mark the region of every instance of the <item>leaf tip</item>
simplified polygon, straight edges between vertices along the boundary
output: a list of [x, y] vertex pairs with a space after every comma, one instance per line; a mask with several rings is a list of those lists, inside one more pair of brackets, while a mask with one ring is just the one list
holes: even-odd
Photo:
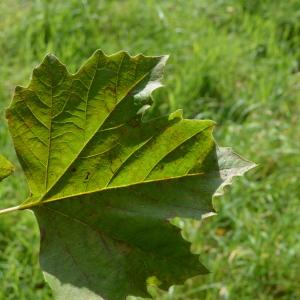
[[104, 56], [107, 57], [110, 55], [107, 55], [102, 49], [99, 49], [95, 50], [91, 57], [97, 56], [95, 57], [99, 56], [98, 57]]
[[39, 75], [41, 75], [39, 71], [40, 70], [44, 68], [48, 69], [48, 73], [50, 69], [51, 70], [63, 69], [63, 72], [66, 72], [66, 67], [57, 57], [57, 56], [51, 53], [47, 53], [42, 61], [40, 65], [36, 66], [33, 71], [33, 75], [41, 76]]
[[57, 57], [53, 54], [51, 53], [47, 53], [44, 59], [44, 61], [48, 63], [53, 64], [59, 61]]
[[181, 109], [179, 109], [175, 111], [169, 115], [169, 120], [179, 119], [183, 119], [183, 110]]
[[160, 56], [161, 60], [162, 63], [166, 64], [170, 57], [170, 55], [169, 54], [165, 54], [165, 55]]

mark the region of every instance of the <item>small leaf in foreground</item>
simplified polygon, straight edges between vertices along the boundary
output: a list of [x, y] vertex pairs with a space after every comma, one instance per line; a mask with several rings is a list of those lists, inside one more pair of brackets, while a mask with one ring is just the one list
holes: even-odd
[[1, 155], [0, 156], [0, 181], [1, 181], [5, 178], [12, 174], [14, 171], [14, 167], [11, 162], [9, 162], [6, 158]]
[[229, 184], [234, 176], [239, 176], [254, 166], [227, 148], [218, 148], [211, 134], [215, 123], [209, 120], [184, 120], [180, 111], [148, 121], [143, 121], [142, 114], [152, 103], [151, 92], [161, 86], [162, 73], [167, 57], [129, 56], [125, 51], [109, 56], [97, 51], [75, 74], [70, 74], [62, 63], [53, 55], [48, 55], [34, 71], [29, 87], [17, 87], [13, 100], [6, 114], [17, 154], [28, 181], [31, 195], [18, 209], [32, 209], [38, 220], [41, 233], [40, 263], [46, 278], [52, 288], [56, 298], [62, 300], [84, 299], [93, 300], [103, 299], [112, 300], [125, 299], [127, 295], [147, 296], [146, 282], [148, 278], [157, 278], [164, 289], [174, 284], [180, 284], [190, 277], [207, 273], [206, 268], [199, 263], [198, 256], [190, 253], [190, 244], [182, 238], [180, 230], [171, 224], [171, 218], [178, 217], [200, 219], [202, 215], [212, 212], [212, 197], [221, 192], [224, 185]]

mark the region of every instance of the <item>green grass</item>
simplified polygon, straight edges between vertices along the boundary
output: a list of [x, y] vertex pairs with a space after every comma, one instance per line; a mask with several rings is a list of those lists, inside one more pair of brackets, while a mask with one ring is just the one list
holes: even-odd
[[[156, 299], [254, 300], [281, 299], [292, 300], [300, 299], [300, 187], [298, 178], [300, 169], [299, 136], [300, 90], [300, 5], [298, 0], [259, 1], [231, 0], [141, 1], [137, 0], [117, 1], [57, 1], [24, 1], [11, 0], [0, 2], [0, 111], [0, 152], [16, 162], [4, 117], [4, 108], [8, 105], [15, 86], [27, 84], [33, 67], [37, 65], [47, 52], [54, 52], [73, 72], [99, 47], [109, 54], [124, 49], [133, 54], [142, 53], [152, 55], [169, 53], [171, 57], [166, 71], [165, 88], [155, 93], [156, 104], [152, 111], [152, 115], [170, 112], [178, 108], [184, 108], [185, 116], [193, 118], [210, 118], [219, 122], [214, 135], [221, 146], [232, 146], [235, 150], [259, 164], [258, 168], [245, 178], [236, 180], [234, 185], [223, 197], [213, 199], [219, 215], [201, 222], [180, 221], [186, 236], [193, 241], [193, 251], [200, 252], [201, 258], [211, 271], [210, 275], [189, 280], [183, 287], [171, 288], [168, 294], [157, 292]], [[50, 289], [43, 282], [43, 278], [38, 266], [38, 229], [33, 216], [30, 212], [21, 212], [0, 217], [0, 300], [52, 300]], [[15, 205], [27, 196], [26, 183], [21, 171], [18, 167], [15, 175], [3, 182], [0, 188], [1, 208]]]

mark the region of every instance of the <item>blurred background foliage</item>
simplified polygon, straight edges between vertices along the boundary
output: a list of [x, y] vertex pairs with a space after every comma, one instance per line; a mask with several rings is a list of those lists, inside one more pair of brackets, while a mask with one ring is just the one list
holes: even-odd
[[[178, 108], [183, 108], [185, 117], [214, 119], [219, 123], [215, 131], [216, 139], [221, 146], [232, 146], [235, 150], [259, 164], [258, 168], [245, 178], [237, 180], [224, 196], [213, 200], [219, 215], [201, 222], [180, 220], [185, 236], [193, 242], [192, 250], [200, 254], [202, 260], [212, 273], [187, 281], [184, 286], [171, 288], [168, 293], [153, 291], [155, 299], [203, 299], [208, 300], [225, 299], [284, 299], [289, 300], [300, 299], [300, 187], [299, 183], [300, 159], [299, 141], [300, 133], [300, 2], [296, 0], [213, 0], [119, 0], [101, 1], [83, 0], [53, 1], [31, 0], [0, 1], [0, 152], [13, 160], [17, 161], [8, 132], [3, 112], [11, 99], [15, 85], [27, 85], [31, 71], [42, 59], [46, 53], [53, 52], [74, 72], [98, 48], [102, 48], [108, 55], [123, 49], [134, 55], [140, 53], [148, 55], [171, 54], [166, 70], [165, 87], [155, 93], [155, 105], [149, 115], [154, 116], [168, 113]], [[38, 229], [33, 216], [29, 211], [0, 217], [0, 300], [53, 300], [49, 287], [44, 283], [38, 264]], [[1, 208], [15, 205], [27, 195], [25, 180], [19, 166], [15, 174], [0, 185]]]

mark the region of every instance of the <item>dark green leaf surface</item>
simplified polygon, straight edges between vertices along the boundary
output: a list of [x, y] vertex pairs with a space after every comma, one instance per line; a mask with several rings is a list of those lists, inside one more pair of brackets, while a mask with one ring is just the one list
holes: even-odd
[[202, 215], [213, 211], [211, 200], [213, 195], [220, 193], [223, 186], [231, 182], [232, 177], [240, 175], [254, 166], [227, 148], [218, 149], [212, 137], [213, 122], [208, 120], [183, 120], [181, 111], [146, 122], [142, 122], [142, 114], [152, 102], [151, 91], [161, 86], [162, 70], [167, 57], [147, 57], [140, 55], [132, 57], [123, 51], [109, 57], [98, 50], [80, 69], [76, 74], [71, 75], [53, 55], [48, 55], [39, 67], [34, 70], [30, 84], [27, 88], [17, 87], [11, 107], [6, 111], [10, 129], [18, 156], [27, 178], [31, 195], [19, 208], [29, 208], [33, 210], [38, 220], [41, 232], [41, 266], [56, 298], [62, 300], [84, 299], [93, 300], [103, 299], [114, 300], [126, 299], [126, 295], [147, 296], [146, 283], [148, 277], [155, 276], [160, 280], [162, 288], [181, 283], [188, 278], [200, 274], [206, 273], [206, 269], [199, 263], [197, 256], [190, 253], [190, 244], [183, 240], [179, 229], [169, 223], [171, 218], [178, 217], [201, 219]]
[[9, 176], [14, 171], [14, 167], [6, 158], [1, 155], [0, 156], [0, 181], [1, 181], [5, 178]]

